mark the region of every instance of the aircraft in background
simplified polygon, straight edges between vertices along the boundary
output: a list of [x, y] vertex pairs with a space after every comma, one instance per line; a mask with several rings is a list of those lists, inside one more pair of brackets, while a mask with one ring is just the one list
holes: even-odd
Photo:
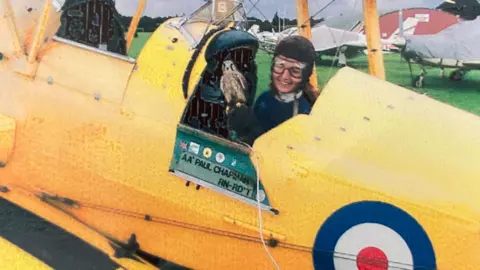
[[[366, 36], [363, 34], [341, 29], [326, 26], [322, 24], [312, 27], [312, 42], [319, 57], [323, 55], [330, 56], [338, 56], [338, 65], [343, 66], [347, 65], [347, 59], [350, 59], [360, 55], [365, 52], [367, 45]], [[278, 33], [264, 32], [258, 32], [259, 26], [255, 25], [250, 28], [248, 32], [252, 34], [258, 38], [262, 49], [270, 53], [272, 53], [277, 43], [284, 38], [293, 35], [298, 35], [298, 28], [294, 26]], [[385, 53], [389, 53], [393, 43], [393, 40], [382, 39], [383, 48]]]
[[[150, 36], [135, 59], [127, 55], [147, 1], [140, 0], [127, 33], [116, 27], [116, 9], [112, 0], [74, 0], [56, 11], [49, 0], [4, 0], [0, 8], [0, 146], [0, 210], [12, 203], [38, 216], [5, 213], [0, 232], [0, 269], [26, 269], [17, 263], [29, 263], [29, 268], [47, 265], [54, 269], [65, 269], [57, 264], [65, 260], [80, 269], [154, 269], [162, 259], [189, 269], [270, 269], [274, 265], [282, 269], [473, 269], [480, 264], [480, 184], [478, 176], [480, 117], [455, 108], [373, 76], [347, 67], [339, 70], [323, 88], [309, 115], [299, 114], [260, 136], [251, 144], [241, 139], [242, 127], [232, 121], [224, 90], [243, 90], [251, 107], [257, 92], [258, 72], [256, 58], [258, 39], [236, 27], [243, 14], [240, 1], [221, 0], [209, 1], [191, 15], [172, 18], [162, 23]], [[247, 79], [241, 89], [232, 82], [227, 89], [223, 63], [237, 66], [233, 74]], [[60, 239], [55, 253], [36, 245], [30, 253], [27, 244], [50, 245], [54, 236]], [[44, 225], [47, 221], [66, 231], [62, 233]], [[25, 229], [37, 232], [42, 238], [31, 239]], [[88, 254], [102, 261], [95, 264]], [[243, 116], [242, 123], [254, 120]]]
[[260, 48], [261, 49], [265, 51], [270, 53], [274, 50], [276, 45], [279, 41], [280, 39], [280, 35], [272, 29], [272, 32], [266, 31], [264, 31], [260, 32], [260, 28], [259, 25], [254, 24], [247, 32], [251, 34], [257, 38], [259, 42]]
[[[352, 17], [347, 18], [343, 16], [329, 17], [312, 27], [312, 40], [320, 58], [322, 55], [338, 57], [338, 65], [343, 66], [347, 64], [347, 60], [366, 53], [366, 38], [364, 34], [364, 25], [360, 17], [353, 13]], [[401, 9], [397, 11], [391, 11], [382, 15], [383, 21], [383, 25], [381, 25], [382, 37], [381, 41], [382, 45], [382, 49], [385, 54], [398, 52], [401, 50], [395, 46], [393, 41], [401, 32], [405, 35], [421, 35], [427, 33], [437, 33], [450, 25], [459, 21], [454, 15], [448, 14], [442, 11], [424, 8], [405, 10]], [[268, 32], [254, 33], [259, 39], [264, 48], [268, 51], [272, 51], [278, 41], [287, 36], [294, 34], [298, 34], [297, 28], [293, 27], [279, 33], [272, 33]], [[435, 21], [439, 21], [443, 13], [448, 16], [448, 20], [441, 21], [440, 26], [427, 25]], [[391, 21], [393, 12], [398, 14], [398, 25]]]
[[[366, 35], [352, 31], [330, 27], [325, 25], [317, 25], [312, 28], [312, 42], [318, 55], [321, 57], [322, 55], [331, 56], [338, 56], [338, 66], [346, 66], [349, 58], [350, 59], [366, 53], [367, 43]], [[385, 53], [390, 53], [391, 46], [393, 43], [393, 39], [381, 39], [382, 48]], [[289, 35], [299, 35], [298, 30], [296, 26], [290, 31]]]
[[480, 3], [476, 0], [446, 0], [435, 9], [438, 9], [458, 16], [465, 20], [473, 20], [480, 16]]
[[[437, 34], [429, 35], [421, 35], [403, 36], [401, 35], [396, 38], [395, 45], [401, 48], [401, 53], [404, 59], [406, 59], [409, 65], [412, 78], [412, 85], [416, 87], [423, 87], [426, 73], [425, 66], [439, 67], [441, 70], [441, 76], [444, 77], [444, 68], [456, 68], [456, 70], [451, 72], [450, 77], [451, 80], [462, 80], [468, 71], [473, 70], [480, 70], [480, 48], [477, 43], [480, 38], [480, 17], [475, 20], [467, 21], [462, 21], [443, 30]], [[412, 62], [421, 65], [421, 72], [419, 76], [413, 77], [411, 66]]]

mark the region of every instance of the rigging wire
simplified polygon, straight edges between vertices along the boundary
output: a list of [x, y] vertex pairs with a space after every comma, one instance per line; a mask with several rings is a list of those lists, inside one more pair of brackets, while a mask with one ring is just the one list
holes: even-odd
[[[339, 44], [335, 44], [337, 45], [337, 49], [333, 58], [332, 63], [329, 69], [327, 78], [321, 88], [323, 88], [330, 78], [333, 70], [333, 68], [335, 61], [338, 57], [339, 53], [341, 49], [341, 45], [344, 39], [347, 29], [343, 29]], [[301, 24], [300, 27], [305, 27], [307, 23], [312, 21], [315, 17], [327, 8], [337, 0], [331, 0], [330, 2], [326, 4], [323, 8], [320, 8], [320, 9]], [[354, 4], [349, 12], [349, 17], [353, 14], [358, 3], [358, 0], [355, 0]], [[265, 15], [259, 11], [269, 23], [273, 28], [273, 24], [267, 19]], [[335, 38], [332, 32], [330, 30], [330, 32], [335, 43], [337, 43], [336, 42]], [[295, 32], [289, 32], [288, 36], [292, 35]], [[261, 1], [259, 0], [255, 3], [255, 6]], [[317, 1], [316, 3], [318, 7], [319, 6]], [[248, 1], [253, 4], [251, 0]]]
[[[39, 194], [34, 191], [27, 188], [12, 184], [11, 186], [15, 187], [22, 191], [32, 194], [43, 202], [44, 202], [84, 225], [113, 243], [121, 246], [122, 242], [117, 240], [113, 236], [102, 231], [90, 225], [85, 221], [81, 219], [67, 209], [55, 203], [55, 201], [62, 203], [66, 201], [73, 203], [77, 206], [119, 215], [127, 217], [141, 219], [147, 222], [151, 222], [163, 224], [216, 235], [257, 243], [261, 242], [268, 251], [266, 244], [260, 232], [260, 242], [258, 238], [242, 234], [210, 228], [199, 225], [191, 224], [180, 221], [171, 220], [164, 218], [156, 217], [148, 215], [148, 220], [145, 214], [137, 213], [119, 209], [71, 200], [55, 196], [48, 195], [44, 193]], [[355, 261], [362, 257], [357, 254], [317, 248], [313, 247], [287, 243], [278, 242], [278, 247], [280, 247], [301, 252], [312, 253], [319, 252], [329, 254], [333, 257], [349, 261]], [[396, 269], [406, 270], [416, 268], [414, 269], [434, 270], [434, 268], [418, 265], [399, 262], [388, 259], [389, 265], [396, 264]], [[376, 259], [365, 256], [370, 263]], [[278, 269], [278, 264], [275, 263]], [[383, 263], [386, 261], [380, 261]], [[269, 252], [267, 253], [271, 256]]]
[[[332, 74], [333, 69], [336, 58], [337, 59], [341, 49], [341, 45], [345, 37], [345, 33], [347, 32], [347, 29], [343, 29], [339, 44], [335, 44], [337, 45], [337, 49], [334, 56], [333, 57], [332, 63], [329, 69], [327, 78], [328, 79], [324, 80], [324, 84], [320, 88], [324, 88], [325, 85], [329, 80]], [[307, 23], [311, 22], [315, 17], [327, 8], [332, 4], [338, 0], [331, 0], [331, 1], [321, 8], [301, 24], [300, 27], [305, 27]], [[247, 13], [247, 15], [255, 8], [265, 19], [272, 27], [274, 29], [273, 25], [263, 13], [256, 7], [261, 0], [256, 0], [255, 4], [250, 0], [249, 1], [253, 6]], [[353, 14], [358, 3], [358, 0], [355, 0], [354, 4], [349, 12], [349, 17]], [[336, 43], [336, 41], [334, 37], [332, 32], [330, 30], [330, 32], [335, 43]], [[287, 35], [289, 36], [293, 34], [293, 32], [291, 32]], [[319, 6], [317, 2], [316, 2], [318, 7]], [[270, 51], [268, 53], [271, 55]]]
[[256, 174], [256, 190], [257, 188], [256, 198], [258, 209], [258, 214], [259, 232], [262, 243], [265, 250], [267, 254], [276, 268], [276, 269], [280, 269], [279, 265], [273, 257], [268, 248], [264, 239], [263, 234], [263, 223], [262, 212], [260, 204], [260, 180], [258, 164], [258, 157], [256, 154], [255, 150], [249, 145], [245, 143], [242, 143], [251, 150], [254, 157], [255, 157], [255, 161], [253, 162]]
[[[329, 6], [335, 2], [337, 0], [332, 0], [317, 12], [313, 15], [308, 18], [304, 23], [302, 23], [300, 27], [302, 27], [302, 28], [306, 26], [306, 23], [311, 22], [317, 15], [323, 11]], [[317, 7], [318, 5], [319, 7], [318, 2], [315, 2], [317, 3]]]
[[[332, 61], [332, 63], [329, 69], [328, 75], [326, 80], [324, 80], [324, 85], [320, 88], [324, 88], [325, 84], [329, 81], [333, 68], [336, 58], [338, 58], [339, 53], [341, 49], [341, 45], [344, 39], [347, 29], [343, 29], [339, 44], [335, 44], [337, 45], [337, 49]], [[332, 0], [317, 12], [313, 15], [308, 18], [301, 26], [301, 27], [305, 27], [306, 23], [307, 23], [314, 19], [317, 15], [323, 11], [329, 6], [335, 2], [337, 0]], [[355, 1], [349, 13], [349, 17], [353, 14], [357, 5], [358, 1], [359, 0], [355, 0]], [[329, 30], [331, 35], [335, 43], [336, 43], [335, 37], [332, 32], [330, 28]], [[290, 33], [290, 35], [292, 34], [294, 33]]]
[[[338, 56], [339, 53], [341, 49], [341, 45], [343, 41], [344, 37], [345, 34], [347, 30], [345, 28], [342, 33], [342, 35], [339, 44], [337, 44], [338, 47], [333, 60], [332, 61], [332, 65], [330, 66], [327, 78], [321, 88], [323, 89], [326, 84], [331, 77], [331, 73], [332, 73], [335, 60]], [[355, 1], [349, 13], [349, 17], [353, 14], [358, 3], [358, 0], [355, 0]], [[331, 31], [331, 33], [333, 37], [333, 33]], [[335, 41], [335, 38], [334, 39]]]
[[261, 0], [257, 0], [254, 5], [252, 2], [252, 1], [249, 0], [249, 1], [253, 6], [249, 9], [251, 10], [248, 10], [246, 14], [248, 15], [253, 9], [253, 8], [257, 7], [256, 6], [260, 1]]
[[259, 0], [257, 0], [257, 1], [254, 5], [251, 0], [248, 1], [254, 6], [248, 11], [250, 12], [247, 12], [246, 16], [248, 16], [248, 15], [252, 10], [254, 8], [261, 14], [268, 23], [272, 26], [272, 30], [276, 29], [275, 28], [275, 27], [270, 21], [263, 13], [258, 7], [255, 6], [261, 1]]

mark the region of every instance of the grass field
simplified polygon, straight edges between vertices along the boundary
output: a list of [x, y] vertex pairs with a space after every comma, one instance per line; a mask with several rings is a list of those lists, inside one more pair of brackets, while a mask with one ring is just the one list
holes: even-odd
[[[480, 71], [472, 71], [468, 73], [463, 81], [455, 82], [448, 79], [448, 75], [451, 70], [445, 69], [446, 78], [440, 78], [440, 70], [437, 68], [427, 68], [427, 74], [424, 88], [415, 88], [411, 86], [411, 79], [408, 65], [405, 61], [401, 61], [398, 53], [384, 56], [386, 73], [386, 79], [390, 82], [407, 88], [419, 93], [426, 94], [432, 98], [478, 115], [480, 115]], [[259, 52], [256, 59], [258, 66], [258, 94], [267, 88], [269, 83], [271, 56], [263, 52]], [[331, 59], [324, 59], [318, 63], [316, 68], [319, 87], [322, 88], [331, 77], [340, 69], [332, 66]], [[130, 56], [137, 57], [141, 49], [144, 45], [151, 33], [139, 33], [139, 35], [134, 41]], [[368, 72], [368, 62], [366, 56], [360, 56], [356, 58], [349, 60], [349, 66], [364, 72]], [[414, 76], [419, 75], [420, 69], [417, 65], [413, 65]]]

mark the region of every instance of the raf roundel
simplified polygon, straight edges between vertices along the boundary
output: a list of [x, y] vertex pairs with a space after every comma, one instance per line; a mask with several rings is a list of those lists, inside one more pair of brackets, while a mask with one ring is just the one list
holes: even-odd
[[318, 231], [313, 248], [314, 269], [321, 269], [352, 270], [350, 269], [367, 270], [416, 269], [436, 269], [436, 259], [433, 246], [427, 234], [420, 224], [410, 215], [401, 209], [388, 203], [371, 201], [363, 201], [347, 205], [334, 212], [325, 222]]

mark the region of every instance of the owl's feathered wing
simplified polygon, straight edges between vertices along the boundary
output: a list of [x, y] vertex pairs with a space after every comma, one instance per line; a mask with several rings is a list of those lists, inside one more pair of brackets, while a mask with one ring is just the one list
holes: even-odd
[[239, 72], [232, 71], [232, 72], [225, 72], [221, 78], [220, 85], [222, 91], [225, 97], [227, 104], [232, 104], [243, 103], [243, 104], [247, 102], [245, 91], [247, 90], [247, 82], [244, 76]]
[[230, 103], [232, 98], [231, 94], [232, 92], [231, 87], [229, 81], [230, 80], [228, 75], [224, 73], [221, 78], [220, 81], [220, 88], [225, 98], [227, 104], [229, 104]]

